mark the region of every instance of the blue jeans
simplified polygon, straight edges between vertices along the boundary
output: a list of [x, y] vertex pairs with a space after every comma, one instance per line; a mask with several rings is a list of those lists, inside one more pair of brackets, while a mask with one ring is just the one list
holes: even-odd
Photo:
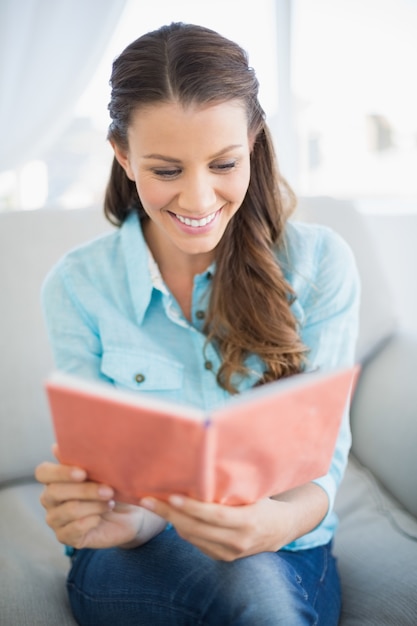
[[80, 626], [276, 626], [337, 625], [340, 611], [340, 586], [334, 558], [331, 553], [331, 545], [295, 552], [281, 551], [274, 553], [262, 553], [230, 562], [213, 560], [179, 537], [173, 528], [165, 531], [141, 547], [131, 550], [114, 548], [100, 550], [84, 549], [75, 552], [67, 585], [73, 613]]

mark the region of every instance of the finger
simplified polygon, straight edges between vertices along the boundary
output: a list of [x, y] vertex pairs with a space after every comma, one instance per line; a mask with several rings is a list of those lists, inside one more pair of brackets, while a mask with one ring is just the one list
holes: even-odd
[[49, 483], [41, 495], [41, 503], [47, 509], [58, 506], [64, 502], [69, 501], [110, 501], [114, 496], [114, 491], [111, 487], [97, 483], [88, 481], [79, 483], [59, 482]]
[[62, 505], [51, 509], [47, 512], [46, 519], [47, 524], [56, 531], [60, 527], [65, 526], [79, 519], [91, 516], [100, 516], [114, 509], [115, 503], [114, 501], [99, 502], [100, 501], [88, 501], [72, 500], [62, 504]]
[[188, 498], [174, 496], [166, 503], [153, 499], [147, 498], [142, 501], [148, 508], [153, 507], [154, 511], [173, 525], [179, 535], [213, 558], [230, 561], [256, 552], [259, 543], [260, 511], [256, 508], [267, 506], [268, 501], [247, 505], [233, 507], [214, 503], [204, 503]]
[[246, 506], [234, 507], [213, 503], [202, 502], [197, 500], [180, 495], [172, 495], [167, 502], [161, 501], [154, 498], [145, 498], [141, 500], [140, 504], [174, 524], [174, 520], [178, 520], [178, 515], [186, 516], [212, 526], [217, 526], [223, 528], [236, 528], [240, 526], [246, 514]]
[[86, 470], [76, 467], [48, 462], [44, 462], [37, 466], [35, 470], [35, 479], [44, 484], [47, 484], [55, 482], [80, 482], [86, 480], [87, 476]]
[[[197, 508], [192, 502], [189, 508], [185, 502], [184, 507], [174, 499], [177, 505], [173, 506], [169, 503], [147, 498], [140, 503], [146, 504], [147, 508], [171, 523], [182, 538], [202, 549], [204, 544], [204, 552], [211, 555], [214, 546], [216, 554], [221, 554], [230, 546], [233, 553], [240, 550], [240, 546], [234, 546], [235, 542], [242, 536], [242, 526], [230, 521], [227, 517], [229, 507], [197, 502]], [[189, 515], [190, 508], [196, 515]]]
[[[182, 502], [173, 498], [176, 508], [169, 503], [150, 498], [145, 498], [140, 503], [146, 504], [146, 508], [150, 509], [171, 523], [175, 528], [179, 536], [191, 543], [212, 558], [220, 560], [231, 561], [245, 554], [246, 548], [241, 532], [233, 526], [228, 527], [224, 524], [215, 524], [211, 522], [213, 517], [218, 521], [219, 509], [228, 508], [223, 506], [197, 502], [197, 507], [194, 506], [194, 502]], [[186, 511], [186, 509], [198, 513], [199, 517], [190, 515]], [[200, 511], [202, 503], [204, 512]]]
[[59, 456], [59, 448], [57, 442], [53, 443], [51, 449], [52, 449], [52, 453], [57, 460], [60, 461]]
[[80, 518], [72, 522], [57, 529], [55, 533], [58, 540], [62, 543], [72, 546], [77, 549], [82, 549], [85, 545], [86, 539], [89, 532], [94, 530], [101, 524], [102, 520], [101, 515], [91, 515], [83, 518]]

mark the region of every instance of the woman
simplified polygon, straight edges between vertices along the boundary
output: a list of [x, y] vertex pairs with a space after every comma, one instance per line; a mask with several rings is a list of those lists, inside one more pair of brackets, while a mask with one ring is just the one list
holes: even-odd
[[[257, 96], [258, 83], [244, 53], [236, 44], [205, 28], [175, 23], [137, 39], [116, 59], [112, 68], [109, 139], [114, 150], [114, 161], [105, 199], [106, 216], [121, 227], [116, 231], [68, 254], [50, 273], [43, 290], [44, 310], [58, 368], [72, 373], [207, 408], [220, 405], [233, 393], [308, 369], [343, 367], [353, 362], [358, 310], [358, 280], [350, 249], [327, 228], [286, 221], [294, 203], [292, 192], [278, 174], [271, 140]], [[89, 482], [83, 469], [48, 463], [38, 466], [36, 476], [45, 486], [41, 500], [47, 512], [47, 521], [61, 542], [72, 547], [72, 565], [67, 584], [74, 617], [83, 625], [251, 624], [262, 625], [337, 624], [340, 608], [340, 586], [331, 547], [336, 521], [332, 508], [337, 487], [343, 474], [351, 441], [346, 412], [329, 473], [315, 481], [249, 505], [232, 507], [196, 501], [173, 493], [169, 503], [147, 498], [137, 507], [114, 502], [112, 487]]]

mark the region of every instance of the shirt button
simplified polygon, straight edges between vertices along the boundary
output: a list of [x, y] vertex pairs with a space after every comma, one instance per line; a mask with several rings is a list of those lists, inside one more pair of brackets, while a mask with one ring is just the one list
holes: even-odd
[[204, 319], [205, 317], [205, 312], [203, 310], [200, 310], [196, 311], [196, 318], [200, 320]]
[[212, 370], [213, 366], [212, 362], [210, 360], [206, 360], [204, 364], [205, 368], [208, 370]]
[[145, 376], [143, 374], [139, 373], [137, 374], [136, 374], [134, 378], [137, 383], [141, 383], [144, 382], [145, 378]]

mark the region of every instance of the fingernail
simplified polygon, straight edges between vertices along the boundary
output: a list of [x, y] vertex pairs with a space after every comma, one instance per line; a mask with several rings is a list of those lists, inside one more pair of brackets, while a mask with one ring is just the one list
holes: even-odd
[[177, 495], [173, 495], [169, 497], [169, 503], [174, 506], [177, 507], [181, 507], [184, 503], [184, 498], [181, 496]]
[[141, 506], [147, 509], [152, 510], [156, 507], [155, 506], [154, 500], [153, 500], [150, 498], [144, 498], [140, 500], [140, 506]]
[[109, 498], [113, 496], [113, 490], [110, 488], [105, 486], [101, 486], [98, 488], [98, 492], [99, 496], [105, 498]]
[[113, 510], [115, 508], [116, 504], [117, 503], [113, 500], [109, 500], [107, 503], [108, 508], [111, 510]]
[[76, 480], [84, 480], [86, 477], [86, 471], [79, 468], [75, 468], [71, 470], [71, 477]]

